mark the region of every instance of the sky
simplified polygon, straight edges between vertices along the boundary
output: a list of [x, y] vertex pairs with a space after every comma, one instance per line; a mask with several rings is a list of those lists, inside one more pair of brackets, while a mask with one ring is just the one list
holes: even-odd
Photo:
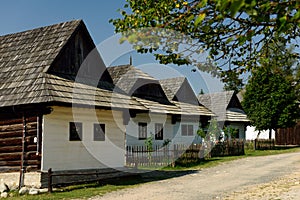
[[223, 86], [217, 79], [213, 79], [209, 74], [197, 72], [192, 72], [193, 66], [183, 66], [179, 67], [174, 65], [165, 66], [160, 64], [150, 55], [142, 55], [135, 53], [128, 44], [119, 45], [118, 41], [119, 37], [114, 33], [114, 26], [108, 20], [117, 18], [121, 16], [117, 10], [123, 7], [126, 2], [125, 0], [112, 0], [108, 1], [96, 0], [86, 0], [82, 1], [76, 0], [1, 0], [0, 15], [0, 35], [9, 34], [58, 23], [78, 19], [82, 19], [88, 28], [89, 32], [98, 48], [103, 59], [107, 66], [114, 65], [128, 64], [130, 55], [133, 59], [133, 65], [148, 73], [156, 78], [160, 79], [179, 76], [186, 76], [192, 85], [193, 89], [197, 94], [202, 89], [207, 93], [221, 91]]

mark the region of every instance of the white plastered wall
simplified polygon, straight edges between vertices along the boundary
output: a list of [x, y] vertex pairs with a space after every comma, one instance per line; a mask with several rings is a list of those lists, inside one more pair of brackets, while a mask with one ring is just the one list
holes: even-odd
[[[68, 170], [83, 169], [106, 168], [110, 167], [113, 168], [123, 167], [125, 158], [124, 143], [125, 126], [123, 124], [122, 112], [118, 111], [102, 110], [98, 109], [80, 108], [62, 107], [54, 106], [52, 113], [43, 117], [42, 157], [42, 171], [47, 171], [50, 167], [54, 170]], [[81, 122], [83, 127], [82, 141], [69, 141], [69, 122]], [[94, 141], [93, 139], [94, 123], [101, 123], [105, 124], [105, 141]]]
[[[128, 146], [135, 145], [145, 145], [145, 140], [138, 140], [138, 130], [139, 130], [138, 126], [138, 122], [147, 123], [147, 137], [149, 137], [152, 132], [154, 139], [155, 131], [155, 123], [163, 123], [164, 125], [163, 136], [163, 140], [157, 140], [153, 139], [153, 145], [162, 145], [165, 139], [171, 140], [172, 144], [189, 144], [193, 143], [197, 137], [196, 133], [198, 129], [199, 123], [195, 120], [183, 120], [172, 125], [171, 115], [159, 114], [154, 114], [140, 113], [142, 114], [137, 114], [135, 118], [131, 118], [126, 128], [126, 143]], [[194, 135], [192, 136], [181, 136], [181, 124], [193, 125], [193, 129]]]
[[[138, 132], [139, 128], [138, 127], [138, 123], [147, 123], [147, 137], [150, 137], [151, 134], [153, 134], [153, 145], [162, 145], [164, 140], [173, 138], [173, 131], [171, 121], [171, 116], [169, 115], [161, 114], [157, 114], [139, 113], [141, 114], [137, 114], [135, 118], [131, 118], [127, 126], [126, 127], [126, 144], [129, 145], [144, 145], [145, 141], [146, 140], [139, 140], [138, 137]], [[163, 130], [163, 140], [155, 140], [155, 125], [156, 123], [160, 123], [164, 125]]]

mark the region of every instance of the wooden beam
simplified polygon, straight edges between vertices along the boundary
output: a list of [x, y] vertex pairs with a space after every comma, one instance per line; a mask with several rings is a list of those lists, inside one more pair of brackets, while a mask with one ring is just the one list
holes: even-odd
[[25, 160], [25, 145], [26, 129], [26, 118], [24, 113], [23, 116], [23, 131], [22, 142], [22, 146], [21, 163], [20, 175], [19, 182], [19, 189], [24, 186], [24, 176], [25, 170], [24, 166]]

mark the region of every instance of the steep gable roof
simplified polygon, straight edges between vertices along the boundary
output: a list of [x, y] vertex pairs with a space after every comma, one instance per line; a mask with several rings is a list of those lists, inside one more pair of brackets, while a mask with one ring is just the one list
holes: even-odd
[[160, 80], [161, 86], [162, 84], [163, 89], [167, 96], [169, 100], [171, 100], [188, 103], [196, 105], [199, 105], [199, 102], [193, 90], [188, 81], [185, 77], [174, 77], [176, 78], [172, 78]]
[[170, 104], [170, 103], [163, 90], [158, 80], [137, 68], [131, 65], [121, 65], [119, 66], [115, 66], [107, 68], [112, 78], [115, 85], [129, 95], [138, 97], [143, 98], [154, 101], [161, 102], [166, 104]]
[[198, 96], [199, 102], [211, 110], [217, 115], [219, 120], [222, 121], [239, 121], [246, 122], [250, 121], [248, 120], [246, 115], [242, 108], [240, 103], [234, 91], [223, 91], [225, 92], [221, 92], [204, 94]]
[[163, 88], [167, 96], [170, 100], [174, 100], [175, 95], [182, 85], [185, 79], [185, 77], [177, 77], [173, 78], [163, 79], [159, 81]]
[[81, 23], [80, 19], [75, 21], [67, 22], [35, 29], [18, 33], [0, 36], [0, 92], [0, 106], [7, 106], [19, 104], [33, 103], [42, 101], [45, 102], [50, 101], [51, 99], [43, 84], [44, 80], [43, 73], [47, 72], [51, 64], [70, 37], [76, 28]]
[[[108, 70], [113, 80], [115, 85], [120, 88], [128, 94], [132, 96], [136, 100], [144, 106], [151, 112], [158, 113], [167, 113], [181, 115], [186, 115], [201, 116], [199, 115], [208, 116], [213, 116], [214, 114], [209, 110], [203, 106], [195, 105], [183, 102], [177, 102], [167, 98], [163, 89], [159, 81], [146, 73], [135, 67], [130, 65], [122, 65], [120, 66], [108, 67]], [[146, 93], [150, 93], [154, 97], [149, 98], [149, 94]], [[161, 99], [166, 99], [164, 101]]]
[[145, 81], [145, 83], [157, 83], [157, 80], [155, 79], [151, 76], [146, 73], [143, 72], [139, 69], [131, 65], [118, 65], [120, 66], [116, 66], [108, 67], [107, 69], [111, 76], [115, 85], [119, 87], [121, 89], [128, 94], [133, 92], [134, 87], [133, 87], [138, 80], [141, 79]]
[[[113, 106], [111, 101], [118, 102], [114, 105], [121, 108], [146, 109], [141, 104], [127, 96], [119, 94], [115, 94], [111, 91], [95, 87], [89, 86], [86, 84], [75, 83], [73, 79], [67, 76], [69, 74], [62, 75], [60, 72], [61, 68], [72, 67], [59, 61], [62, 57], [75, 56], [67, 54], [66, 48], [67, 44], [73, 45], [73, 39], [78, 31], [82, 30], [88, 41], [89, 39], [89, 49], [94, 46], [82, 20], [76, 20], [74, 21], [66, 22], [8, 35], [0, 36], [0, 107], [4, 107], [28, 104], [53, 102], [74, 103], [109, 107]], [[76, 74], [78, 69], [74, 69]], [[53, 66], [54, 62], [58, 65]], [[104, 71], [107, 69], [104, 65]]]

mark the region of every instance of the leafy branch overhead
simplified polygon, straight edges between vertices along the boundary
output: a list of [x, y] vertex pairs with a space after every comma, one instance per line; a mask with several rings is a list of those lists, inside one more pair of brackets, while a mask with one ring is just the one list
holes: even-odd
[[[300, 19], [300, 2], [296, 0], [195, 0], [188, 1], [182, 0], [127, 0], [123, 10], [120, 10], [122, 18], [110, 20], [115, 27], [115, 31], [123, 34], [123, 40], [126, 40], [133, 44], [137, 51], [141, 53], [153, 53], [160, 62], [165, 64], [174, 63], [179, 65], [188, 64], [192, 64], [196, 66], [201, 70], [215, 73], [217, 71], [222, 70], [231, 62], [232, 69], [242, 73], [253, 68], [261, 55], [260, 50], [264, 44], [279, 42], [287, 46], [294, 43], [297, 48], [300, 31], [299, 29]], [[201, 59], [204, 53], [208, 51], [208, 60]], [[290, 55], [296, 57], [299, 55], [294, 52]], [[217, 63], [217, 68], [212, 66]]]

